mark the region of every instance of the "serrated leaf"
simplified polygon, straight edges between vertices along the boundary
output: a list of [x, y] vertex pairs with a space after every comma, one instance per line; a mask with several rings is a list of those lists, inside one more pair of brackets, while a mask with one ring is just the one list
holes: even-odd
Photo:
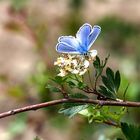
[[[79, 112], [87, 108], [89, 106], [82, 103], [64, 103], [63, 105], [63, 109], [62, 107], [59, 111], [59, 113], [64, 113], [64, 115], [66, 115], [70, 117], [71, 118], [72, 117]], [[78, 93], [74, 94], [69, 95], [69, 97], [73, 98], [88, 99], [88, 96]]]
[[80, 106], [75, 106], [68, 108], [67, 109], [63, 108], [59, 110], [59, 113], [65, 113], [63, 114], [70, 117], [70, 118], [77, 114], [79, 112], [87, 108], [89, 106], [87, 105], [78, 105]]
[[106, 75], [109, 83], [112, 88], [113, 92], [116, 93], [115, 84], [115, 82], [114, 73], [112, 69], [108, 67], [106, 70]]
[[78, 82], [73, 80], [69, 80], [71, 81], [67, 81], [68, 85], [72, 88], [73, 87], [77, 87]]
[[101, 76], [102, 70], [103, 69], [100, 62], [100, 59], [97, 55], [96, 58], [94, 62], [93, 63], [94, 68], [95, 66], [96, 74], [95, 72], [95, 77], [98, 77], [100, 74]]
[[47, 88], [52, 92], [60, 92], [62, 91], [58, 88], [51, 85], [47, 85], [46, 88]]
[[99, 69], [96, 69], [95, 73], [95, 77], [99, 77], [100, 76], [102, 72], [102, 68], [97, 68]]
[[122, 131], [126, 137], [127, 139], [128, 140], [140, 140], [140, 127], [134, 126], [136, 125], [132, 125], [125, 123], [121, 123], [121, 127]]
[[102, 116], [103, 116], [105, 120], [109, 120], [116, 123], [117, 124], [121, 123], [120, 122], [120, 121], [124, 115], [126, 111], [126, 108], [122, 107], [118, 110], [117, 111], [115, 110], [116, 111], [112, 110], [113, 109], [107, 106], [103, 106], [105, 107], [102, 107], [101, 111], [100, 109]]
[[103, 86], [101, 85], [99, 86], [100, 88], [103, 92], [107, 92], [107, 89]]
[[67, 79], [67, 77], [56, 76], [53, 80], [52, 78], [51, 80], [60, 85], [62, 85]]
[[113, 69], [111, 69], [108, 67], [107, 66], [106, 73], [107, 77], [111, 80], [110, 81], [114, 82], [114, 72], [111, 70]]
[[69, 77], [68, 79], [67, 77], [66, 83], [72, 88], [77, 88], [82, 89], [86, 87], [87, 85], [79, 80], [80, 79], [74, 79], [73, 77]]
[[115, 93], [114, 90], [114, 86], [108, 78], [104, 76], [102, 76], [102, 81], [103, 83], [110, 91]]
[[87, 108], [79, 112], [79, 114], [80, 114], [88, 118], [88, 122], [90, 123], [94, 121], [97, 122], [102, 122], [104, 119], [104, 115], [103, 117], [100, 111], [101, 110], [96, 109], [96, 107], [94, 106], [90, 106], [90, 104]]
[[96, 58], [94, 62], [93, 63], [94, 66], [97, 70], [100, 66], [100, 59], [97, 55]]
[[121, 79], [119, 71], [118, 70], [115, 74], [115, 86], [117, 92], [120, 86]]
[[119, 71], [118, 71], [114, 74], [113, 70], [112, 69], [108, 67], [106, 70], [106, 76], [102, 76], [102, 81], [105, 86], [107, 89], [108, 90], [113, 93], [116, 94], [119, 88], [121, 79]]
[[79, 82], [78, 85], [79, 89], [83, 89], [84, 88], [88, 86], [84, 83], [82, 82], [81, 82]]
[[79, 114], [80, 114], [87, 117], [90, 115], [88, 108], [85, 109], [79, 112]]
[[109, 57], [109, 54], [105, 59], [104, 61], [101, 61], [99, 57], [97, 55], [95, 61], [93, 63], [94, 68], [95, 66], [95, 87], [98, 79], [101, 75], [103, 71], [104, 67], [105, 67]]
[[116, 99], [116, 94], [114, 94], [114, 93], [109, 91], [108, 89], [107, 91], [107, 88], [101, 85], [99, 87], [101, 88], [97, 91], [104, 96], [109, 98], [112, 99]]

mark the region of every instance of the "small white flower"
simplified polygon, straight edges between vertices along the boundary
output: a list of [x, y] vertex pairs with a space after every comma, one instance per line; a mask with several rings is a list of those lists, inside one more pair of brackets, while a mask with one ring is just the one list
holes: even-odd
[[70, 67], [72, 66], [65, 66], [65, 70], [68, 71], [72, 72], [70, 71], [74, 70]]
[[75, 56], [73, 55], [68, 54], [68, 56], [67, 54], [68, 59], [72, 60]]
[[61, 57], [57, 58], [57, 61], [53, 63], [55, 64], [53, 65], [57, 65], [59, 67], [60, 73], [57, 75], [64, 77], [62, 76], [66, 76], [69, 73], [81, 75], [84, 75], [88, 68], [89, 68], [90, 62], [90, 61], [94, 59], [97, 54], [97, 51], [95, 50], [91, 50], [93, 51], [90, 51], [89, 55], [86, 56], [82, 55], [69, 55], [71, 54], [64, 55]]
[[65, 59], [64, 65], [66, 66], [70, 66], [71, 64], [71, 60]]
[[90, 61], [86, 60], [84, 62], [84, 68], [88, 68], [90, 63], [88, 62]]
[[63, 65], [64, 62], [65, 64], [65, 59], [62, 57], [57, 58], [57, 61], [54, 62], [54, 65], [58, 65], [59, 66]]
[[79, 75], [84, 75], [87, 70], [88, 69], [85, 69], [80, 72], [79, 71]]
[[77, 60], [75, 58], [74, 61], [73, 59], [71, 63], [75, 66], [79, 65], [78, 64]]
[[80, 73], [79, 72], [78, 70], [74, 69], [75, 70], [71, 71], [71, 73], [76, 74]]
[[66, 71], [62, 69], [60, 69], [60, 73], [57, 75], [63, 77], [67, 75]]
[[91, 58], [94, 59], [95, 58], [97, 54], [97, 50], [91, 50], [90, 52], [89, 50]]

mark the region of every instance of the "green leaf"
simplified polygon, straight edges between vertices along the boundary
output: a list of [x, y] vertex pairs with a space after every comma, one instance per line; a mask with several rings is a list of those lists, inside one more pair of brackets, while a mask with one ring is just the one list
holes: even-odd
[[115, 94], [112, 92], [108, 90], [107, 89], [107, 88], [101, 85], [98, 87], [101, 88], [97, 91], [104, 96], [109, 98], [112, 99], [116, 99], [116, 94]]
[[64, 77], [56, 76], [53, 80], [53, 77], [51, 80], [60, 85], [62, 85], [65, 81], [66, 83], [67, 77]]
[[108, 67], [107, 66], [106, 73], [106, 74], [110, 81], [114, 82], [114, 72]]
[[128, 83], [123, 94], [123, 99], [125, 102], [126, 94], [130, 84]]
[[94, 62], [93, 63], [93, 64], [96, 69], [100, 68], [100, 59], [97, 55], [96, 58]]
[[110, 120], [114, 122], [116, 122], [117, 125], [118, 123], [119, 125], [120, 121], [126, 112], [126, 108], [122, 107], [118, 110], [116, 111], [117, 110], [114, 111], [110, 109], [112, 108], [107, 107], [103, 107], [102, 111], [101, 109], [101, 114], [103, 115], [105, 119]]
[[77, 76], [70, 75], [67, 79], [66, 82], [71, 88], [75, 88], [82, 89], [86, 87], [87, 85], [81, 81], [81, 77], [77, 77]]
[[100, 74], [101, 76], [102, 70], [103, 69], [101, 65], [100, 59], [97, 55], [96, 58], [94, 62], [93, 61], [93, 66], [94, 66], [96, 71], [95, 76], [96, 77], [98, 77]]
[[[104, 119], [104, 116], [101, 114], [101, 111], [97, 109], [94, 110], [94, 112], [92, 113], [92, 115], [88, 118], [90, 124], [92, 121], [95, 121], [95, 122], [103, 122]], [[92, 117], [91, 116], [92, 116]], [[90, 120], [89, 119], [90, 119]]]
[[83, 89], [84, 88], [88, 86], [86, 84], [82, 82], [78, 82], [78, 87], [79, 89]]
[[[65, 113], [63, 114], [70, 117], [70, 118], [77, 114], [79, 112], [87, 108], [89, 106], [82, 103], [64, 103], [62, 108], [57, 112], [61, 113]], [[89, 98], [85, 95], [78, 93], [74, 94], [69, 95], [69, 97], [74, 98], [87, 99]]]
[[59, 113], [65, 113], [63, 114], [70, 117], [70, 118], [77, 114], [79, 112], [87, 108], [89, 106], [87, 105], [78, 105], [80, 106], [75, 106], [68, 108], [67, 109], [63, 108], [59, 110]]
[[62, 91], [58, 88], [48, 84], [46, 87], [47, 88], [51, 91], [49, 92], [60, 92]]
[[88, 116], [88, 122], [91, 123], [93, 122], [94, 118], [94, 117], [95, 116], [92, 115]]
[[[105, 66], [105, 67], [109, 57], [109, 55], [107, 56], [104, 61], [102, 60], [101, 62], [100, 59], [97, 55], [95, 61], [93, 62], [93, 65], [95, 67], [95, 86], [96, 86], [97, 82], [99, 78], [102, 75], [102, 73]], [[96, 87], [95, 87], [96, 88]]]
[[92, 121], [101, 123], [105, 121], [109, 122], [108, 121], [114, 122], [117, 126], [117, 123], [119, 126], [120, 122], [121, 118], [122, 118], [126, 111], [126, 108], [123, 107], [116, 111], [112, 110], [113, 109], [107, 106], [104, 106], [100, 107], [97, 105], [98, 106], [93, 106], [89, 105], [87, 108], [79, 112], [79, 114], [80, 114], [88, 118], [89, 123], [94, 122]]
[[102, 76], [102, 81], [105, 86], [112, 92], [114, 92], [114, 86], [108, 78], [104, 76]]
[[136, 125], [132, 125], [125, 123], [121, 123], [121, 127], [122, 131], [126, 137], [127, 139], [128, 140], [140, 140], [140, 127], [134, 126]]
[[117, 93], [120, 86], [121, 79], [119, 71], [118, 71], [114, 74], [113, 70], [112, 69], [108, 67], [106, 70], [106, 75], [104, 76], [102, 76], [102, 81], [106, 88], [108, 92], [110, 92], [114, 95]]
[[89, 105], [87, 108], [79, 112], [79, 114], [80, 114], [88, 118], [88, 122], [90, 123], [94, 121], [97, 122], [103, 122], [104, 118], [105, 117], [101, 114], [100, 109], [99, 109], [94, 106]]
[[120, 86], [121, 81], [120, 72], [118, 70], [115, 75], [115, 87], [117, 92]]
[[106, 74], [108, 81], [109, 82], [111, 87], [112, 87], [113, 91], [116, 92], [115, 88], [115, 84], [114, 80], [115, 82], [114, 74], [113, 70], [108, 67], [106, 70]]
[[67, 81], [68, 84], [71, 88], [76, 87], [77, 87], [78, 82], [73, 80], [69, 80], [71, 81]]

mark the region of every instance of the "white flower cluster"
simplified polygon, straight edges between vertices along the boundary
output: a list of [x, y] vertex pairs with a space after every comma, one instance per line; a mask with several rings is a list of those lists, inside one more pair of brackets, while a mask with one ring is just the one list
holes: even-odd
[[57, 61], [53, 63], [55, 64], [53, 65], [57, 65], [59, 68], [60, 73], [57, 75], [62, 77], [65, 76], [70, 73], [74, 74], [83, 75], [84, 75], [86, 71], [87, 71], [89, 67], [90, 61], [94, 59], [96, 55], [75, 55], [65, 54], [60, 57], [56, 59], [58, 60]]

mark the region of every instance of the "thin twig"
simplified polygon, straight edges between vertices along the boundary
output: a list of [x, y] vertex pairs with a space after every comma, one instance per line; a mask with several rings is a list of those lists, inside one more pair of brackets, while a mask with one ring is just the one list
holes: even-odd
[[120, 127], [119, 124], [116, 123], [112, 121], [103, 121], [103, 123], [104, 123], [111, 126]]
[[76, 103], [91, 104], [97, 104], [103, 106], [117, 106], [132, 107], [140, 107], [140, 102], [136, 102], [126, 101], [125, 102], [123, 101], [119, 102], [121, 101], [109, 101], [101, 100], [85, 99], [67, 98], [69, 99], [62, 98], [64, 99], [55, 100], [43, 103], [32, 105], [24, 107], [23, 107], [16, 109], [11, 110], [6, 112], [0, 113], [0, 118], [4, 118], [10, 116], [23, 112], [34, 110], [34, 111], [38, 109], [43, 108], [50, 106], [56, 105], [64, 103]]
[[61, 89], [60, 89], [62, 94], [64, 98], [69, 98], [69, 97], [66, 91], [65, 90], [63, 85], [61, 85]]
[[95, 82], [94, 87], [96, 91], [97, 83], [98, 79], [100, 75], [99, 75], [95, 78]]
[[88, 76], [90, 83], [92, 90], [93, 88], [93, 86], [92, 81], [90, 75], [90, 71], [88, 69]]
[[89, 94], [91, 93], [98, 96], [99, 98], [100, 96], [99, 100], [100, 98], [104, 99], [108, 99], [106, 97], [102, 95], [98, 92], [96, 92], [98, 91], [94, 89], [90, 89], [88, 86], [86, 90], [86, 88], [84, 89], [80, 89], [86, 93], [90, 93]]

